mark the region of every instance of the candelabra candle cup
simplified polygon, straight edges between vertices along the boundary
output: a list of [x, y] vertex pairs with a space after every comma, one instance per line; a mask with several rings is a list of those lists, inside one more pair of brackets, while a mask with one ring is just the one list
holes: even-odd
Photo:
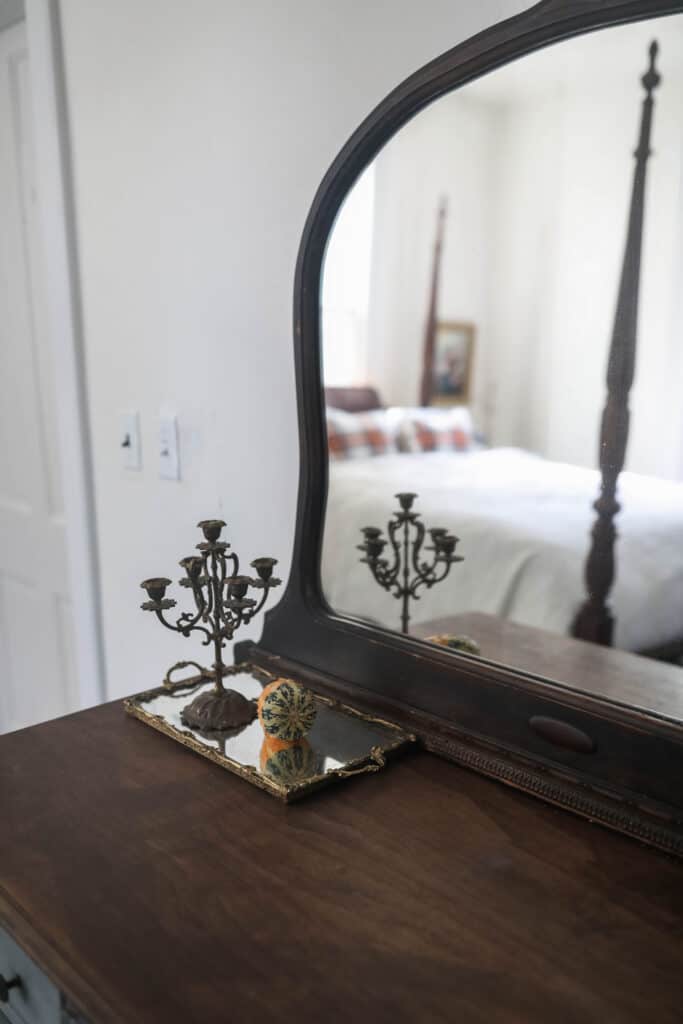
[[373, 527], [362, 527], [361, 531], [366, 539], [365, 541], [379, 538], [382, 532], [379, 528]]
[[411, 510], [415, 500], [417, 498], [417, 494], [412, 492], [402, 492], [395, 495], [399, 502], [400, 506], [403, 511], [409, 511]]
[[160, 601], [164, 599], [165, 594], [167, 587], [171, 584], [172, 580], [165, 578], [151, 578], [142, 582], [140, 585], [147, 593], [149, 598], [153, 601]]
[[265, 582], [269, 581], [271, 579], [274, 567], [277, 563], [277, 559], [266, 557], [259, 557], [250, 563], [251, 567], [255, 569], [260, 579]]
[[446, 534], [438, 539], [436, 543], [440, 551], [446, 556], [452, 555], [454, 551], [459, 538], [455, 537], [456, 536]]
[[198, 526], [203, 532], [205, 538], [210, 544], [219, 540], [222, 530], [226, 525], [224, 521], [216, 519], [217, 520], [204, 520], [199, 522]]
[[448, 531], [444, 528], [430, 528], [428, 531], [433, 542], [437, 547], [440, 538], [446, 535]]
[[196, 582], [202, 574], [203, 562], [201, 558], [197, 556], [189, 556], [182, 559], [179, 563], [182, 568], [184, 568], [189, 579]]
[[233, 599], [240, 599], [244, 598], [247, 592], [251, 579], [246, 576], [232, 576], [227, 582], [229, 597]]
[[381, 555], [386, 545], [386, 541], [381, 539], [376, 539], [372, 538], [367, 540], [365, 546], [369, 558], [376, 559]]

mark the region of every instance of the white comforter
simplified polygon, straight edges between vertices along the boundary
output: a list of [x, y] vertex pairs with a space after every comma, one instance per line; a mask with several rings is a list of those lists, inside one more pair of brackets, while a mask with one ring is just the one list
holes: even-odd
[[[519, 449], [501, 448], [467, 453], [400, 454], [332, 462], [322, 562], [323, 589], [330, 604], [336, 611], [373, 619], [393, 629], [399, 626], [399, 603], [374, 582], [367, 566], [359, 562], [360, 527], [368, 525], [384, 527], [396, 505], [395, 492], [409, 490], [420, 494], [416, 506], [427, 526], [444, 526], [461, 538], [458, 551], [466, 560], [453, 566], [447, 579], [429, 591], [421, 589], [422, 598], [413, 605], [412, 624], [467, 611], [480, 611], [565, 634], [585, 593], [583, 575], [599, 482], [598, 472], [546, 460]], [[615, 646], [637, 651], [683, 636], [683, 485], [624, 472], [620, 477], [616, 580], [610, 600], [616, 619]]]

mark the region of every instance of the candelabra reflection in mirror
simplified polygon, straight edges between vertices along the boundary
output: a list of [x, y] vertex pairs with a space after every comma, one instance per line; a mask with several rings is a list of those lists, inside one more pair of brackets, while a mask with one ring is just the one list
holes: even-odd
[[[443, 528], [426, 528], [417, 512], [413, 511], [413, 504], [418, 497], [416, 493], [403, 492], [396, 495], [400, 506], [387, 525], [388, 539], [384, 537], [380, 528], [367, 526], [361, 529], [365, 540], [357, 548], [364, 553], [361, 562], [367, 564], [376, 582], [401, 602], [401, 632], [408, 633], [411, 600], [419, 600], [418, 590], [422, 587], [429, 589], [447, 577], [453, 564], [462, 561], [463, 557], [454, 553], [459, 539]], [[432, 545], [424, 547], [424, 551], [432, 553], [431, 560], [419, 560], [428, 533]], [[382, 557], [388, 543], [392, 553], [391, 558]]]
[[[268, 557], [255, 558], [250, 564], [256, 573], [256, 578], [240, 574], [238, 554], [228, 551], [230, 544], [220, 539], [225, 523], [221, 520], [204, 520], [197, 525], [203, 531], [204, 541], [195, 545], [201, 554], [187, 556], [178, 562], [187, 574], [178, 583], [191, 591], [195, 606], [194, 611], [181, 613], [174, 624], [165, 615], [178, 603], [164, 595], [172, 580], [160, 577], [144, 580], [141, 585], [149, 597], [141, 606], [143, 610], [153, 612], [166, 628], [188, 638], [194, 633], [204, 634], [203, 646], [213, 645], [214, 661], [212, 668], [201, 668], [202, 676], [215, 681], [211, 690], [203, 692], [183, 709], [182, 720], [187, 727], [211, 731], [222, 731], [247, 725], [256, 715], [255, 704], [236, 691], [224, 688], [223, 679], [226, 669], [223, 659], [223, 648], [241, 626], [249, 623], [263, 608], [271, 590], [282, 582], [273, 576], [273, 570], [278, 560]], [[258, 599], [247, 596], [252, 591], [260, 592]]]

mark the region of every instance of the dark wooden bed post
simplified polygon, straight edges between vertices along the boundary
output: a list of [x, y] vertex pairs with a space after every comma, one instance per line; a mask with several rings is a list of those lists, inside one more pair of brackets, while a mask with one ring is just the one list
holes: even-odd
[[435, 348], [436, 327], [438, 314], [438, 297], [445, 222], [447, 211], [447, 197], [441, 197], [437, 217], [437, 226], [433, 254], [432, 272], [430, 284], [430, 292], [423, 351], [423, 365], [420, 392], [420, 406], [428, 406], [431, 400], [433, 388], [433, 371]]
[[644, 202], [647, 162], [650, 155], [650, 137], [654, 102], [653, 92], [661, 80], [655, 67], [658, 45], [654, 41], [649, 48], [649, 68], [641, 80], [646, 93], [643, 103], [639, 140], [634, 155], [636, 160], [626, 242], [607, 371], [607, 397], [602, 416], [599, 449], [599, 464], [602, 477], [600, 494], [594, 505], [597, 515], [591, 534], [591, 545], [585, 567], [585, 578], [588, 596], [579, 609], [571, 627], [571, 634], [577, 638], [608, 646], [612, 644], [614, 618], [607, 602], [615, 574], [615, 543], [617, 535], [614, 520], [620, 509], [616, 496], [617, 482], [624, 465], [629, 429], [629, 395], [634, 379]]

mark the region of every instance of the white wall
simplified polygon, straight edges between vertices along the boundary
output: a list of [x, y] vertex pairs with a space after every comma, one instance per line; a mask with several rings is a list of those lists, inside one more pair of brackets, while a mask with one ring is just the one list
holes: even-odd
[[376, 160], [375, 226], [369, 315], [371, 344], [370, 353], [371, 380], [376, 381], [386, 404], [417, 405], [422, 372], [424, 336], [438, 209], [442, 195], [448, 202], [439, 297], [439, 318], [473, 321], [485, 332], [489, 306], [487, 296], [491, 232], [493, 228], [490, 199], [497, 116], [490, 106], [468, 98], [464, 92], [456, 92], [438, 101], [418, 115], [387, 144]]
[[369, 380], [368, 358], [369, 354], [368, 317], [370, 294], [374, 226], [375, 162], [372, 162], [360, 176], [348, 194], [338, 214], [325, 252], [321, 294], [321, 323], [323, 354], [323, 374], [327, 386], [355, 386], [367, 384]]
[[[219, 513], [229, 522], [229, 537], [248, 558], [264, 552], [279, 556], [286, 576], [295, 519], [297, 448], [291, 329], [291, 294], [298, 241], [315, 188], [337, 151], [366, 113], [400, 80], [451, 44], [528, 5], [520, 0], [481, 0], [476, 4], [446, 0], [336, 3], [319, 0], [202, 0], [198, 2], [61, 0], [75, 179], [109, 687], [112, 698], [157, 683], [170, 662], [204, 653], [195, 642], [173, 637], [140, 611], [139, 579], [158, 572], [172, 574], [177, 559], [190, 551], [198, 518]], [[160, 481], [155, 473], [156, 417], [162, 403], [175, 408], [181, 425], [182, 483]], [[118, 413], [127, 407], [142, 411], [144, 471], [136, 476], [120, 469]]]
[[[564, 181], [562, 156], [563, 122], [558, 116], [557, 97], [551, 93], [536, 101], [506, 104], [499, 109], [499, 128], [496, 141], [496, 172], [491, 200], [493, 219], [491, 270], [488, 295], [490, 305], [489, 330], [480, 338], [480, 373], [476, 384], [487, 414], [483, 426], [489, 442], [495, 445], [514, 445], [554, 456], [544, 445], [547, 428], [550, 388], [554, 371], [551, 361], [553, 346], [548, 343], [556, 329], [556, 290], [561, 289], [564, 270], [557, 259], [558, 233], [560, 229], [558, 196]], [[594, 445], [596, 434], [591, 414], [590, 428]]]
[[24, 18], [24, 4], [23, 0], [0, 0], [0, 31], [6, 29]]
[[[499, 286], [491, 342], [496, 354], [490, 380], [498, 390], [491, 439], [496, 443], [516, 443], [561, 461], [596, 466], [599, 420], [605, 397], [605, 374], [626, 230], [642, 92], [634, 75], [631, 81], [593, 91], [578, 85], [508, 109], [499, 139], [498, 165], [505, 185], [500, 191], [496, 278]], [[678, 477], [683, 423], [677, 390], [682, 365], [678, 300], [682, 285], [680, 228], [683, 216], [683, 88], [667, 75], [656, 105], [646, 207], [637, 356], [627, 468], [645, 474]]]

